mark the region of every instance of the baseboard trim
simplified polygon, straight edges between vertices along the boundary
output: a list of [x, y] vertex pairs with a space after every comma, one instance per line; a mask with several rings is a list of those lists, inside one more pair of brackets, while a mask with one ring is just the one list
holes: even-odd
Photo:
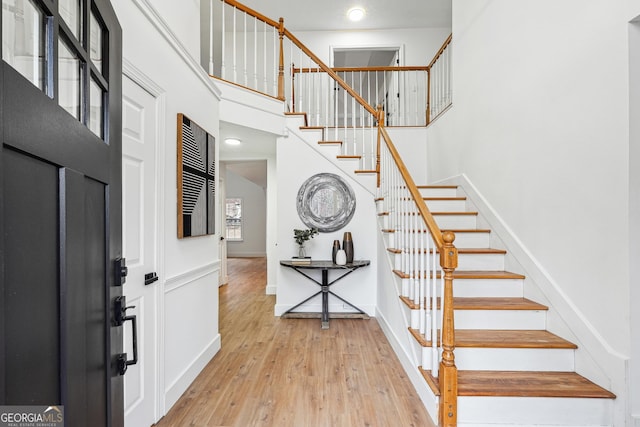
[[394, 332], [382, 313], [376, 311], [376, 319], [399, 360], [406, 374], [435, 424], [437, 424], [438, 412], [438, 399], [433, 393], [417, 367], [413, 362], [410, 356], [406, 352], [400, 341]]
[[179, 376], [165, 391], [165, 404], [166, 412], [168, 412], [186, 390], [209, 362], [221, 348], [221, 337], [218, 333], [214, 340], [208, 345], [202, 351]]
[[269, 295], [276, 295], [277, 293], [277, 285], [267, 285], [266, 288], [266, 294]]

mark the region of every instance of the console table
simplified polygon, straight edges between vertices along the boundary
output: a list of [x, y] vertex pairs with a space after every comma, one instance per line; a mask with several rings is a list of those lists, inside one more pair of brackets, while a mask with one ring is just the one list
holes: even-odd
[[[370, 264], [370, 260], [360, 260], [354, 261], [345, 265], [338, 265], [330, 261], [321, 260], [313, 261], [309, 264], [298, 264], [288, 260], [281, 260], [280, 265], [293, 269], [322, 288], [317, 292], [294, 306], [283, 313], [281, 317], [308, 317], [309, 313], [295, 312], [294, 310], [303, 304], [320, 294], [322, 295], [322, 303], [321, 324], [322, 329], [329, 329], [329, 313], [328, 298], [330, 294], [337, 298], [357, 311], [357, 313], [344, 313], [354, 315], [355, 314], [363, 318], [369, 318], [365, 312], [343, 298], [331, 291], [329, 287], [354, 271]], [[307, 274], [306, 270], [320, 270], [322, 279], [321, 282]], [[340, 276], [329, 282], [329, 270], [338, 270], [344, 272]]]

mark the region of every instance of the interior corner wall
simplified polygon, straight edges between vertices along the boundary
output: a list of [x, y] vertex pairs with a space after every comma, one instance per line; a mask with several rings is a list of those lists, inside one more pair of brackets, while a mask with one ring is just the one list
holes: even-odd
[[[165, 232], [155, 238], [158, 246], [163, 273], [156, 285], [160, 290], [160, 305], [149, 309], [160, 311], [162, 320], [159, 325], [160, 394], [162, 401], [156, 403], [162, 416], [169, 409], [220, 347], [218, 308], [219, 235], [177, 239], [177, 200], [176, 180], [177, 160], [177, 113], [183, 113], [219, 140], [219, 93], [193, 55], [184, 49], [186, 45], [192, 45], [186, 22], [179, 23], [186, 15], [192, 17], [195, 1], [177, 2], [157, 0], [152, 7], [148, 0], [112, 0], [113, 5], [123, 30], [123, 58], [128, 67], [154, 83], [163, 97], [163, 114], [158, 120], [164, 127], [160, 133], [164, 163], [158, 166], [164, 173], [159, 188], [164, 191], [159, 195], [161, 215], [164, 219]], [[162, 17], [175, 14], [167, 22]], [[154, 395], [157, 391], [149, 390], [148, 395]], [[221, 220], [216, 218], [217, 231]], [[219, 158], [218, 146], [215, 159]]]
[[241, 241], [227, 240], [227, 253], [228, 257], [262, 257], [266, 256], [266, 218], [267, 212], [266, 189], [261, 187], [241, 176], [227, 169], [226, 176], [226, 198], [238, 198], [242, 199], [242, 229], [243, 237]]
[[[559, 313], [576, 321], [598, 344], [597, 350], [620, 362], [629, 355], [629, 259], [627, 254], [629, 225], [628, 104], [628, 28], [624, 2], [604, 2], [599, 0], [533, 1], [489, 0], [453, 0], [453, 107], [430, 126], [428, 137], [428, 169], [431, 182], [465, 174], [507, 226], [548, 280], [549, 290], [570, 309]], [[625, 390], [618, 366], [603, 366], [618, 396], [624, 396]]]
[[[640, 312], [636, 308], [640, 302], [640, 265], [636, 262], [630, 262], [630, 296], [629, 300], [631, 328], [631, 357], [629, 369], [630, 383], [630, 411], [632, 419], [631, 426], [640, 426]], [[629, 168], [630, 172], [629, 183], [629, 192], [630, 204], [629, 209], [630, 231], [630, 260], [640, 260], [640, 194], [638, 190], [640, 186], [640, 120], [630, 120], [630, 127]], [[630, 117], [640, 117], [640, 5], [637, 10], [638, 15], [629, 25], [629, 47], [630, 61], [629, 65], [630, 95]]]

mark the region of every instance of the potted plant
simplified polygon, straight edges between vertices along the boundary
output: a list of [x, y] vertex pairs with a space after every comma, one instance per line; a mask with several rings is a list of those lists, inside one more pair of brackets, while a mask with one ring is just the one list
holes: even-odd
[[313, 228], [309, 229], [294, 229], [294, 238], [298, 246], [298, 258], [306, 258], [305, 248], [304, 246], [305, 242], [314, 237], [319, 232], [317, 228]]

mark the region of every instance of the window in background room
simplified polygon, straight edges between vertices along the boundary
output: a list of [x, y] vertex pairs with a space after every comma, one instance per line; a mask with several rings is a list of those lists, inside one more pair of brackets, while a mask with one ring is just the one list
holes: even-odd
[[226, 239], [230, 241], [240, 241], [243, 239], [242, 232], [242, 199], [238, 198], [226, 198]]

